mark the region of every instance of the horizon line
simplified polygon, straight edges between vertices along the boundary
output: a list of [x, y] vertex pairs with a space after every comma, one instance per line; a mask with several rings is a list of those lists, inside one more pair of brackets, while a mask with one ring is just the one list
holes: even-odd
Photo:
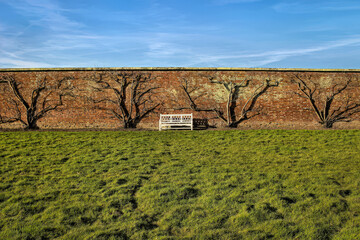
[[53, 67], [55, 68], [0, 68], [0, 72], [19, 72], [52, 71], [120, 71], [118, 70], [127, 71], [125, 70], [132, 71], [267, 71], [290, 72], [360, 72], [360, 69], [333, 69], [329, 68], [321, 69], [313, 68], [315, 69], [309, 68], [255, 68], [228, 67], [230, 68], [222, 67], [58, 67], [60, 68]]

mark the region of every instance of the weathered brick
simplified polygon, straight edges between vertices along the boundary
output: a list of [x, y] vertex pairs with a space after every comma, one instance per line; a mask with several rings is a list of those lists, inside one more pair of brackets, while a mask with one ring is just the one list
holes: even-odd
[[[246, 102], [253, 89], [266, 79], [279, 82], [279, 86], [270, 88], [257, 101], [256, 106], [262, 109], [261, 114], [240, 124], [238, 128], [287, 128], [296, 129], [320, 127], [313, 112], [305, 109], [310, 108], [306, 99], [301, 98], [293, 93], [297, 90], [297, 86], [290, 82], [290, 78], [293, 74], [302, 73], [312, 74], [322, 87], [331, 87], [335, 78], [340, 81], [350, 75], [357, 78], [346, 91], [359, 99], [360, 93], [360, 70], [331, 70], [291, 69], [215, 69], [201, 68], [197, 69], [175, 68], [165, 68], [151, 69], [147, 68], [135, 69], [85, 69], [75, 68], [73, 69], [0, 69], [0, 78], [5, 75], [12, 75], [22, 83], [22, 90], [27, 99], [29, 99], [35, 82], [37, 78], [47, 76], [51, 78], [70, 76], [74, 77], [73, 83], [77, 89], [82, 89], [83, 91], [75, 91], [76, 95], [97, 95], [90, 90], [88, 78], [97, 73], [103, 73], [111, 71], [134, 71], [146, 73], [151, 73], [154, 78], [152, 83], [160, 87], [156, 92], [153, 99], [163, 102], [163, 106], [155, 113], [144, 119], [139, 126], [145, 128], [156, 128], [158, 123], [158, 117], [160, 113], [193, 113], [195, 118], [208, 118], [210, 124], [219, 127], [223, 127], [224, 123], [216, 117], [215, 113], [201, 112], [195, 112], [191, 110], [176, 110], [179, 108], [188, 106], [187, 98], [182, 89], [180, 83], [180, 79], [187, 79], [192, 86], [198, 88], [194, 93], [195, 95], [206, 94], [197, 100], [199, 105], [204, 108], [208, 108], [216, 106], [224, 108], [227, 100], [226, 90], [220, 85], [209, 82], [209, 77], [214, 77], [218, 80], [231, 80], [237, 82], [247, 79], [251, 80], [249, 88], [244, 88], [239, 97], [239, 107]], [[90, 103], [85, 101], [84, 98], [68, 98], [60, 111], [51, 112], [38, 122], [39, 128], [59, 129], [104, 128], [114, 129], [122, 127], [122, 123], [115, 119], [108, 113], [101, 110], [93, 109]], [[11, 93], [5, 90], [4, 83], [0, 86], [0, 114], [11, 115], [5, 103]], [[334, 126], [337, 128], [360, 128], [359, 115], [357, 115], [352, 123], [339, 123]], [[19, 123], [1, 124], [0, 128], [15, 128], [22, 127]], [[336, 104], [340, 104], [340, 100]]]

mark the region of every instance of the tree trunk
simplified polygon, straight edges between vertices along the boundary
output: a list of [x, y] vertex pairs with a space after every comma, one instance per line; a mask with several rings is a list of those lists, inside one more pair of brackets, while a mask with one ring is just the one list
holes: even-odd
[[240, 123], [234, 122], [230, 122], [228, 125], [229, 128], [237, 128], [239, 124]]
[[37, 121], [38, 119], [33, 115], [35, 115], [34, 110], [30, 108], [30, 109], [27, 110], [27, 125], [25, 129], [28, 130], [35, 130], [40, 128], [37, 125]]
[[325, 121], [327, 122], [323, 122], [322, 124], [324, 128], [332, 128], [333, 126], [333, 122], [331, 121]]
[[28, 127], [27, 125], [25, 129], [28, 130], [36, 130], [40, 128], [37, 126], [37, 122], [38, 121], [34, 120], [30, 122], [28, 122]]
[[124, 123], [124, 128], [136, 128], [137, 124], [133, 121], [128, 121]]

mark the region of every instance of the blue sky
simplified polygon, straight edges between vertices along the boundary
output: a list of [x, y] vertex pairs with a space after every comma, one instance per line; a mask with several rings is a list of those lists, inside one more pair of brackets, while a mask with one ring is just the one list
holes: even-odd
[[334, 0], [287, 0], [106, 0], [0, 0], [0, 68], [61, 67], [270, 67], [293, 68], [360, 68], [360, 1]]

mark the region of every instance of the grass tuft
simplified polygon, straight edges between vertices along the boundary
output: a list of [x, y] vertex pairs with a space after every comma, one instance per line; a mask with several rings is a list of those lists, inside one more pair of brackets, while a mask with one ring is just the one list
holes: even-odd
[[193, 131], [137, 132], [0, 132], [0, 239], [199, 239], [360, 239], [360, 130], [328, 131], [309, 131], [256, 130], [252, 131]]

